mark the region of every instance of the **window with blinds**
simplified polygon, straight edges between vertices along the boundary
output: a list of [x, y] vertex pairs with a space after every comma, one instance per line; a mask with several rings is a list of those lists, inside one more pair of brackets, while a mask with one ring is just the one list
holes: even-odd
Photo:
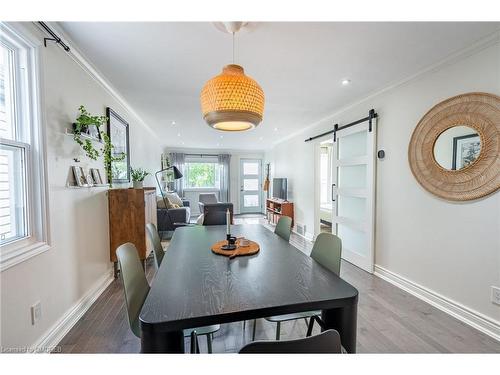
[[45, 169], [43, 131], [40, 121], [39, 111], [38, 76], [37, 61], [39, 41], [21, 25], [0, 22], [0, 271], [8, 268], [48, 249], [48, 242], [47, 187], [45, 177]]
[[22, 59], [22, 55], [17, 53], [15, 48], [11, 48], [6, 42], [2, 41], [0, 45], [1, 50], [0, 57], [0, 137], [1, 141], [0, 160], [0, 245], [26, 237], [28, 232], [26, 175], [29, 144], [25, 142], [22, 129], [22, 115], [16, 115], [16, 110], [20, 111], [23, 106], [23, 77], [24, 71]]

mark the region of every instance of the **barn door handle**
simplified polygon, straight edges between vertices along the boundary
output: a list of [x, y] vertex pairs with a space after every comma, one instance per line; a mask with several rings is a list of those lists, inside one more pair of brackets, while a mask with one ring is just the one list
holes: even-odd
[[333, 182], [332, 187], [332, 191], [331, 195], [332, 193], [331, 200], [334, 202], [335, 201], [334, 196], [334, 187], [336, 186]]

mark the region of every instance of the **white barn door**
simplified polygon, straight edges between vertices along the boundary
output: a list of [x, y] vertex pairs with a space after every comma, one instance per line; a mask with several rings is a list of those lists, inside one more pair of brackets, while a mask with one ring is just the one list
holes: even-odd
[[332, 199], [333, 203], [332, 218], [332, 232], [342, 239], [342, 258], [368, 272], [373, 273], [374, 259], [375, 169], [376, 135], [376, 118], [372, 118], [370, 130], [369, 120], [346, 128], [337, 130], [334, 138], [332, 158]]

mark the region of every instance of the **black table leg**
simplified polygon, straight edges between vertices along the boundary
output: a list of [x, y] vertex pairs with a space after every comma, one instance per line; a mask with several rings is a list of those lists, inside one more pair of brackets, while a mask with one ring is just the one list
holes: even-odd
[[325, 329], [334, 329], [339, 332], [341, 339], [341, 343], [348, 353], [356, 353], [356, 344], [357, 322], [357, 300], [354, 304], [340, 308], [327, 310], [322, 310], [322, 319], [325, 325]]
[[142, 331], [141, 342], [141, 353], [184, 353], [184, 336], [183, 331], [165, 332], [154, 332]]

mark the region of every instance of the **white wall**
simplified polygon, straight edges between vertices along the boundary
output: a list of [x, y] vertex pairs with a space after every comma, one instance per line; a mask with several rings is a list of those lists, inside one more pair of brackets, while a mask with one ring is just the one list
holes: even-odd
[[[165, 153], [176, 152], [180, 152], [188, 154], [206, 154], [213, 155], [222, 153], [231, 155], [230, 162], [230, 200], [233, 204], [234, 211], [235, 215], [240, 213], [240, 184], [239, 180], [240, 176], [240, 159], [259, 159], [263, 160], [265, 155], [264, 152], [250, 152], [235, 150], [203, 149], [181, 148], [170, 148], [164, 151]], [[192, 216], [200, 215], [198, 207], [198, 200], [199, 192], [191, 191], [186, 191], [184, 195], [186, 198], [190, 200], [191, 210]], [[263, 173], [265, 169], [264, 163], [262, 166]], [[209, 190], [205, 190], [202, 192], [210, 192]], [[265, 197], [264, 193], [261, 197]]]
[[500, 323], [500, 307], [490, 302], [490, 285], [500, 286], [500, 192], [472, 202], [457, 203], [445, 201], [425, 191], [414, 178], [409, 168], [407, 154], [410, 137], [418, 121], [432, 106], [449, 97], [467, 92], [478, 91], [500, 94], [500, 45], [497, 38], [496, 43], [452, 63], [448, 63], [391, 89], [382, 92], [353, 105], [320, 122], [315, 126], [276, 145], [265, 157], [272, 163], [272, 174], [289, 178], [290, 199], [295, 203], [296, 221], [307, 225], [307, 231], [314, 231], [314, 142], [305, 143], [304, 139], [331, 129], [334, 123], [344, 124], [367, 116], [369, 109], [373, 108], [379, 113], [378, 130], [378, 148], [386, 151], [385, 159], [377, 162], [376, 227], [376, 264], [407, 279]]
[[[103, 161], [90, 162], [75, 144], [71, 137], [64, 134], [64, 130], [76, 119], [78, 105], [84, 104], [91, 113], [104, 115], [106, 106], [110, 106], [130, 123], [131, 164], [135, 166], [141, 166], [151, 171], [159, 168], [162, 148], [156, 137], [151, 136], [146, 128], [94, 79], [54, 43], [49, 43], [47, 48], [41, 47], [43, 113], [46, 115], [42, 125], [46, 128], [51, 243], [52, 249], [1, 272], [1, 347], [31, 346], [41, 338], [82, 298], [105, 281], [112, 268], [109, 258], [108, 212], [106, 190], [102, 188], [82, 189], [65, 188], [70, 166], [75, 164], [71, 158], [79, 157], [84, 168], [97, 167], [103, 172]], [[30, 307], [38, 300], [42, 306], [42, 318], [35, 326], [31, 326]], [[44, 36], [31, 24], [25, 24], [41, 41]], [[153, 180], [149, 177], [145, 184], [153, 186]]]

